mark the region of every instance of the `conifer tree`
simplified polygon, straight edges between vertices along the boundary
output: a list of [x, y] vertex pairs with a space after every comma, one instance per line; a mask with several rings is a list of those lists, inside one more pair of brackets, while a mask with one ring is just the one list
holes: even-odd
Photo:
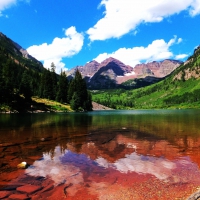
[[20, 93], [24, 95], [25, 99], [30, 100], [32, 95], [30, 80], [31, 79], [29, 75], [28, 74], [28, 70], [25, 70], [22, 76], [22, 78], [20, 86]]
[[62, 72], [62, 70], [59, 78], [58, 86], [58, 90], [56, 98], [56, 101], [63, 103], [67, 103], [67, 98], [68, 86], [68, 82], [65, 72]]
[[54, 63], [52, 61], [51, 66], [51, 72], [52, 86], [52, 90], [51, 99], [54, 100], [56, 99], [57, 87], [57, 76], [55, 72], [56, 67]]
[[90, 93], [88, 93], [86, 83], [84, 79], [82, 78], [81, 74], [78, 70], [75, 72], [75, 76], [74, 78], [70, 83], [68, 94], [68, 98], [70, 102], [70, 106], [76, 111], [88, 111], [92, 110], [92, 101]]
[[42, 86], [43, 84], [42, 91], [42, 97], [45, 98], [49, 99], [53, 99], [53, 95], [52, 90], [53, 90], [52, 79], [51, 72], [48, 70], [50, 69], [46, 70], [45, 70], [42, 77]]
[[71, 99], [72, 101], [73, 94], [75, 90], [75, 80], [73, 79], [71, 80], [70, 81], [68, 91], [68, 96], [67, 97], [68, 101], [66, 102], [70, 103]]
[[57, 76], [55, 72], [55, 66], [53, 62], [51, 65], [51, 72], [48, 68], [48, 70], [44, 70], [41, 77], [40, 86], [39, 92], [38, 92], [40, 97], [46, 98], [48, 99], [55, 100], [57, 95]]

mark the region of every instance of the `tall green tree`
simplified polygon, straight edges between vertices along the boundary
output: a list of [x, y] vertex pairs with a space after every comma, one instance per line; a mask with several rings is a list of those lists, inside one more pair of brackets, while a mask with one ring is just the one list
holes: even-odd
[[53, 87], [52, 82], [52, 78], [50, 70], [45, 70], [43, 74], [42, 73], [41, 82], [41, 97], [49, 99], [53, 99], [53, 92], [52, 94]]
[[25, 70], [22, 76], [22, 78], [20, 86], [20, 93], [23, 94], [26, 100], [30, 100], [32, 95], [31, 86], [31, 78], [28, 73], [28, 70]]
[[57, 76], [55, 72], [56, 68], [55, 64], [52, 62], [51, 65], [51, 77], [52, 81], [51, 79], [52, 83], [52, 94], [51, 97], [52, 95], [51, 99], [54, 100], [56, 99], [57, 89]]
[[49, 99], [54, 100], [56, 99], [57, 91], [57, 74], [55, 72], [55, 66], [53, 62], [51, 65], [51, 69], [45, 70], [43, 72], [41, 78], [40, 89], [39, 96], [45, 98]]
[[67, 102], [68, 98], [67, 100], [68, 94], [67, 96], [68, 90], [68, 81], [66, 75], [66, 73], [61, 71], [61, 73], [59, 79], [58, 85], [58, 89], [56, 97], [56, 101], [63, 103], [67, 103]]
[[74, 78], [70, 83], [68, 93], [68, 99], [72, 108], [73, 109], [77, 111], [91, 111], [92, 109], [92, 101], [90, 93], [88, 93], [86, 83], [84, 79], [83, 79], [81, 74], [78, 70], [75, 72], [75, 76]]

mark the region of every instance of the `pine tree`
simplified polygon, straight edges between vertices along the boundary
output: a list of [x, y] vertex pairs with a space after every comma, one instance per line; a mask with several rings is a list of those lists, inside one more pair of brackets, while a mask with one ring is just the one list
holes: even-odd
[[59, 78], [58, 87], [58, 91], [56, 97], [56, 101], [63, 103], [67, 103], [67, 98], [68, 84], [68, 80], [67, 80], [65, 72], [62, 72], [62, 70]]
[[55, 72], [55, 66], [52, 62], [51, 67], [51, 72], [48, 68], [48, 70], [44, 70], [42, 74], [40, 84], [39, 95], [40, 97], [49, 99], [54, 100], [56, 99], [57, 91], [57, 76]]
[[31, 78], [28, 74], [28, 70], [25, 70], [22, 76], [22, 78], [20, 86], [20, 93], [23, 94], [26, 100], [30, 100], [32, 95], [30, 80]]
[[52, 79], [51, 72], [49, 70], [45, 70], [42, 76], [42, 85], [41, 90], [42, 88], [41, 95], [44, 98], [50, 99], [53, 99], [53, 95], [52, 90], [53, 90]]
[[68, 91], [68, 96], [67, 97], [68, 101], [66, 102], [70, 103], [71, 99], [72, 101], [73, 94], [75, 90], [75, 80], [73, 79], [71, 80], [70, 81]]
[[91, 111], [92, 111], [93, 106], [92, 105], [92, 96], [90, 92], [88, 90], [87, 95], [87, 99], [84, 103], [84, 110]]
[[83, 108], [79, 105], [81, 105], [81, 99], [77, 92], [74, 92], [71, 100], [70, 103], [71, 108], [76, 111], [83, 111]]
[[91, 95], [92, 94], [88, 93], [86, 83], [84, 79], [82, 78], [81, 74], [78, 70], [75, 72], [75, 76], [74, 78], [70, 83], [69, 89], [68, 92], [68, 99], [72, 108], [73, 109], [77, 111], [88, 111], [92, 110], [92, 102]]
[[55, 72], [56, 67], [54, 63], [52, 61], [51, 66], [51, 72], [52, 86], [52, 92], [51, 99], [54, 100], [56, 99], [57, 87], [57, 76]]

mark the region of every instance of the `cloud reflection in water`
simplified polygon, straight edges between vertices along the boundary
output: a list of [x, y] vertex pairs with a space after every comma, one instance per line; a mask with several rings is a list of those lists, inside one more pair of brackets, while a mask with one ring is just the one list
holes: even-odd
[[108, 161], [101, 157], [99, 157], [96, 161], [99, 165], [105, 167], [105, 168], [112, 167], [123, 173], [133, 172], [145, 174], [150, 174], [155, 176], [159, 179], [161, 180], [166, 179], [171, 175], [171, 171], [176, 168], [176, 164], [163, 158], [155, 158], [157, 157], [139, 155], [135, 152], [131, 153], [133, 154], [128, 155], [127, 154], [125, 158], [118, 159], [115, 163], [109, 163]]
[[55, 183], [55, 185], [56, 185], [67, 182], [68, 183], [72, 183], [75, 187], [75, 185], [83, 183], [83, 177], [81, 172], [80, 169], [72, 164], [68, 163], [63, 164], [62, 162], [62, 158], [71, 152], [67, 150], [66, 149], [63, 153], [60, 148], [61, 147], [56, 147], [53, 155], [44, 153], [42, 158], [44, 159], [35, 161], [32, 166], [27, 169], [26, 168], [26, 173], [33, 176], [39, 176], [51, 178]]

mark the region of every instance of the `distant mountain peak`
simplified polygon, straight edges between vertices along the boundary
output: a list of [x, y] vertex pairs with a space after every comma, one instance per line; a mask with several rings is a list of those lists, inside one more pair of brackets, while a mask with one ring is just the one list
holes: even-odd
[[147, 79], [151, 81], [156, 79], [157, 80], [156, 78], [162, 78], [166, 76], [179, 66], [182, 62], [174, 60], [167, 59], [159, 62], [155, 61], [149, 63], [143, 64], [139, 64], [134, 67], [128, 66], [130, 65], [125, 65], [124, 63], [117, 59], [112, 57], [110, 57], [99, 63], [97, 61], [93, 60], [89, 62], [84, 66], [80, 66], [72, 69], [68, 72], [69, 76], [74, 76], [75, 70], [78, 69], [87, 82], [89, 88], [92, 89], [114, 88], [123, 83], [131, 79], [150, 77], [154, 77], [150, 79]]
[[106, 65], [111, 62], [118, 63], [116, 64], [121, 64], [126, 65], [119, 60], [115, 58], [111, 57], [110, 57], [101, 62], [101, 65]]

